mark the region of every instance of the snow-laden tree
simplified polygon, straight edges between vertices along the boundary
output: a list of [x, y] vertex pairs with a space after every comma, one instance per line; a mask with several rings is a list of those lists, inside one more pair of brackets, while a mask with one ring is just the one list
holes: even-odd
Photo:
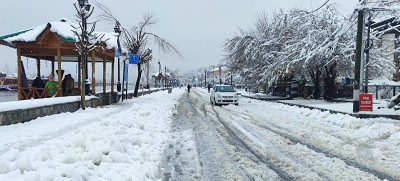
[[[254, 29], [247, 31], [241, 30], [239, 35], [227, 40], [225, 47], [227, 54], [225, 62], [236, 70], [241, 70], [247, 80], [255, 83], [259, 85], [268, 81], [270, 83], [281, 80], [289, 80], [295, 76], [302, 75], [310, 80], [313, 76], [315, 81], [319, 81], [315, 75], [307, 76], [311, 73], [313, 74], [325, 71], [324, 66], [331, 66], [335, 65], [341, 68], [341, 71], [347, 74], [351, 71], [352, 64], [351, 59], [354, 49], [351, 32], [354, 24], [347, 22], [336, 9], [336, 6], [331, 5], [319, 13], [311, 14], [301, 10], [294, 9], [287, 12], [282, 11], [275, 13], [271, 19], [263, 15], [258, 17], [255, 23]], [[337, 71], [335, 66], [333, 70]]]

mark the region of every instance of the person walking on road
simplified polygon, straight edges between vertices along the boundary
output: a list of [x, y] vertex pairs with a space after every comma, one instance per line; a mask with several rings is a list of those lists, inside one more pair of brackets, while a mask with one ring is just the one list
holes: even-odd
[[210, 93], [211, 85], [212, 84], [208, 84], [208, 93]]
[[190, 93], [191, 85], [189, 84], [187, 85], [188, 93]]

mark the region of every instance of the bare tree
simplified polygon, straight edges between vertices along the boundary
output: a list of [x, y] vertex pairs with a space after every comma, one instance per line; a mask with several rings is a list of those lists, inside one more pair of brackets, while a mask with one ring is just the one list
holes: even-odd
[[[75, 43], [77, 49], [80, 56], [80, 61], [82, 74], [81, 87], [81, 107], [84, 111], [86, 107], [85, 102], [85, 81], [88, 77], [87, 76], [87, 61], [88, 53], [94, 49], [95, 49], [98, 44], [101, 40], [104, 35], [97, 35], [94, 33], [96, 25], [96, 22], [92, 23], [87, 22], [88, 18], [93, 14], [95, 8], [88, 6], [82, 5], [78, 5], [74, 2], [74, 6], [76, 10], [76, 19], [79, 23], [79, 27], [73, 27], [77, 30], [72, 31], [78, 39], [77, 43]], [[92, 25], [90, 31], [88, 31], [88, 24]]]
[[[149, 41], [152, 41], [157, 48], [162, 52], [167, 53], [173, 53], [177, 55], [183, 60], [183, 57], [179, 50], [169, 41], [153, 33], [149, 32], [147, 28], [158, 23], [158, 19], [157, 19], [151, 14], [148, 13], [143, 15], [143, 20], [129, 30], [121, 25], [122, 29], [122, 35], [125, 48], [132, 54], [138, 54], [140, 58], [137, 66], [138, 74], [134, 92], [134, 97], [138, 97], [138, 91], [143, 70], [142, 65], [152, 60], [152, 51], [149, 47]], [[100, 16], [102, 19], [110, 21], [118, 21], [115, 15], [105, 6], [100, 3], [95, 2], [95, 4], [102, 12]]]

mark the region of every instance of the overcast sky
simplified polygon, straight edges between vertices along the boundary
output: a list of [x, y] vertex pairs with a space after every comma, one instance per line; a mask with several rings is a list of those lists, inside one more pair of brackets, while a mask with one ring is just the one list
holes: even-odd
[[[107, 5], [120, 20], [122, 25], [129, 28], [138, 23], [142, 18], [144, 13], [149, 12], [153, 14], [160, 20], [158, 24], [150, 28], [149, 31], [155, 33], [172, 42], [183, 54], [185, 60], [179, 60], [178, 57], [160, 54], [156, 50], [153, 61], [155, 66], [158, 60], [168, 68], [179, 69], [181, 73], [200, 67], [204, 67], [210, 65], [217, 65], [222, 58], [223, 51], [222, 46], [225, 39], [231, 37], [237, 33], [239, 28], [247, 29], [258, 14], [264, 12], [270, 15], [280, 9], [300, 8], [310, 10], [316, 9], [327, 0], [144, 0], [140, 1], [132, 0], [97, 0]], [[0, 36], [23, 30], [53, 21], [57, 21], [64, 17], [75, 22], [73, 4], [76, 0], [41, 0], [37, 1], [25, 0], [21, 1], [9, 0], [2, 0], [1, 4], [3, 8], [0, 12]], [[5, 46], [0, 45], [0, 71], [5, 71], [6, 61], [10, 73], [16, 72], [16, 50]], [[329, 4], [334, 3], [338, 3], [343, 14], [351, 14], [358, 0], [330, 0]], [[100, 31], [113, 31], [114, 24], [101, 23], [96, 29]], [[31, 61], [27, 70], [36, 73], [35, 62]], [[91, 19], [94, 20], [97, 18], [95, 14]]]

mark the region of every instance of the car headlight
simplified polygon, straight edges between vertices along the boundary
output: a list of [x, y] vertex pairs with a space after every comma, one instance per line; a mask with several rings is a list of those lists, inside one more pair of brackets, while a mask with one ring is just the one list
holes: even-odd
[[217, 98], [218, 96], [218, 98], [222, 98], [222, 96], [218, 94]]
[[235, 93], [234, 96], [236, 98], [238, 98], [238, 94]]

